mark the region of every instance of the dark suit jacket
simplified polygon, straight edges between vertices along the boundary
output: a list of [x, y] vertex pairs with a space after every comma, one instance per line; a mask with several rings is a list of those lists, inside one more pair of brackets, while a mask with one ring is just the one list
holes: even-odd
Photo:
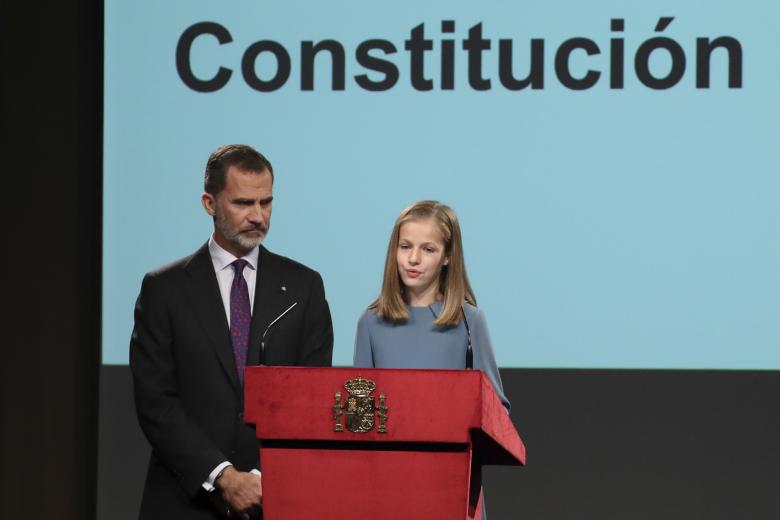
[[[258, 466], [258, 445], [252, 428], [243, 423], [243, 394], [234, 360], [227, 320], [207, 243], [193, 255], [145, 275], [135, 309], [135, 323], [130, 346], [130, 366], [133, 374], [136, 408], [140, 425], [153, 448], [140, 513], [142, 519], [171, 518], [214, 518], [214, 512], [201, 485], [216, 466], [226, 459], [245, 472]], [[331, 365], [333, 336], [331, 318], [321, 278], [318, 273], [294, 261], [271, 253], [260, 246], [247, 364], [321, 366]], [[295, 302], [296, 306], [273, 324], [274, 320]]]

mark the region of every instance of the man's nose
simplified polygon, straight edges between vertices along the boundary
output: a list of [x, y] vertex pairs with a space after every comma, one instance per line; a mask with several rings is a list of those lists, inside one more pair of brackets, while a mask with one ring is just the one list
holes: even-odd
[[249, 214], [248, 218], [251, 222], [256, 223], [264, 223], [264, 216], [262, 208], [259, 206], [253, 206]]

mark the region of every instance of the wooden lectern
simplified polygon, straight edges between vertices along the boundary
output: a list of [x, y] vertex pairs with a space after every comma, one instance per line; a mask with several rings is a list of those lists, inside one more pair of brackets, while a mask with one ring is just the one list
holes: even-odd
[[278, 367], [247, 367], [245, 375], [245, 421], [254, 424], [259, 441], [264, 497], [264, 520], [424, 519], [429, 520], [477, 519], [481, 517], [481, 466], [485, 464], [516, 465], [525, 464], [525, 448], [506, 411], [497, 398], [487, 377], [481, 371]]

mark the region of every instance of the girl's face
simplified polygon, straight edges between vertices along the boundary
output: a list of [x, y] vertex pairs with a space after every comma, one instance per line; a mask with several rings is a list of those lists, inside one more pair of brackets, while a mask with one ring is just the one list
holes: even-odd
[[426, 306], [436, 301], [439, 294], [439, 284], [440, 274], [443, 266], [448, 264], [449, 259], [445, 254], [445, 245], [441, 235], [431, 219], [419, 221], [409, 221], [400, 226], [398, 248], [396, 253], [399, 275], [406, 289], [407, 303], [414, 306]]

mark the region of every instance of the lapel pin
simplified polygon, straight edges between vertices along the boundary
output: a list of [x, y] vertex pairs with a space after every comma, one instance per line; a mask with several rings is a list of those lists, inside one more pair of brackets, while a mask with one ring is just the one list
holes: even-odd
[[286, 286], [281, 286], [281, 290], [282, 292], [286, 292], [287, 290]]

